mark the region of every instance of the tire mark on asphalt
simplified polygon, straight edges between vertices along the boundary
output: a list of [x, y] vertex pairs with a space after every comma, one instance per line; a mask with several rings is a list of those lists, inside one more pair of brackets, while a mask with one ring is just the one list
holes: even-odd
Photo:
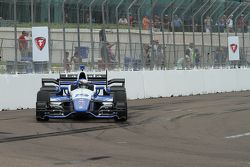
[[4, 143], [20, 141], [35, 139], [44, 138], [48, 137], [61, 136], [75, 134], [87, 132], [97, 131], [104, 130], [119, 128], [128, 126], [132, 126], [126, 123], [122, 123], [118, 125], [112, 125], [102, 126], [87, 128], [78, 129], [63, 131], [54, 132], [39, 134], [30, 135], [20, 136], [12, 137], [0, 139], [0, 143]]

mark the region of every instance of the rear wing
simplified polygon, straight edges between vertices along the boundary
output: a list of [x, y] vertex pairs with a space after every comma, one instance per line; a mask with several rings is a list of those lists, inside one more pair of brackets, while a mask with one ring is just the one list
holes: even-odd
[[70, 85], [74, 83], [78, 80], [78, 75], [76, 74], [60, 74], [59, 83], [61, 85]]
[[125, 85], [125, 79], [121, 78], [117, 78], [109, 80], [107, 80], [107, 75], [105, 74], [89, 74], [87, 75], [88, 81], [94, 82], [92, 83], [95, 85], [105, 85], [107, 86], [113, 84], [122, 84], [123, 88]]

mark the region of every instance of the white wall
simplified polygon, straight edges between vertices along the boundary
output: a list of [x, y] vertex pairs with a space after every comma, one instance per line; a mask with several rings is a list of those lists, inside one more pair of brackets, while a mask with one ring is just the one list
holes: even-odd
[[[116, 78], [126, 78], [126, 83], [127, 95], [128, 99], [146, 98], [153, 97], [168, 97], [170, 96], [203, 94], [221, 92], [239, 91], [244, 90], [250, 90], [250, 77], [247, 76], [250, 74], [250, 69], [211, 69], [209, 70], [180, 70], [158, 71], [129, 71], [109, 72], [108, 77], [109, 79]], [[59, 74], [32, 74], [22, 75], [0, 75], [0, 109], [35, 108], [36, 94], [41, 86], [41, 78], [57, 78]]]

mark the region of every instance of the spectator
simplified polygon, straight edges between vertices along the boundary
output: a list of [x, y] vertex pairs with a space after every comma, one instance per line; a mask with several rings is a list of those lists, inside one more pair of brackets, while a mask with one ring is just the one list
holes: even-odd
[[154, 59], [155, 65], [157, 69], [163, 69], [164, 65], [164, 60], [163, 55], [162, 46], [160, 45], [158, 40], [154, 40], [153, 43], [153, 47], [154, 57], [155, 57]]
[[218, 31], [221, 32], [225, 32], [226, 22], [225, 18], [227, 17], [224, 15], [220, 17], [217, 24], [218, 28]]
[[190, 65], [193, 66], [195, 65], [196, 56], [194, 50], [194, 44], [192, 43], [190, 43], [189, 46], [188, 50], [190, 51], [185, 53], [189, 56], [190, 60]]
[[233, 23], [234, 25], [233, 20], [233, 15], [230, 15], [227, 20], [226, 24], [227, 28], [227, 31], [232, 33], [233, 31]]
[[143, 64], [146, 69], [149, 69], [150, 67], [150, 61], [151, 63], [150, 58], [150, 46], [147, 44], [143, 44], [144, 53], [143, 51], [144, 60]]
[[185, 52], [184, 58], [183, 56], [182, 58], [178, 59], [177, 64], [177, 69], [186, 69], [184, 68], [190, 69], [191, 65], [191, 61], [189, 56], [190, 54], [190, 50], [188, 49], [186, 49]]
[[90, 23], [90, 18], [88, 12], [85, 16], [85, 21], [86, 23]]
[[115, 67], [116, 59], [115, 55], [112, 50], [112, 47], [117, 43], [110, 44], [112, 43], [107, 42], [108, 57], [108, 67], [109, 69], [113, 69]]
[[[213, 21], [211, 17], [207, 16], [206, 17], [204, 21], [205, 27], [205, 32], [209, 33], [210, 32], [212, 31], [212, 25]], [[203, 30], [202, 29], [202, 31], [203, 31]]]
[[144, 16], [142, 21], [143, 25], [143, 30], [149, 30], [150, 28], [150, 21], [147, 16]]
[[63, 61], [64, 69], [65, 72], [70, 72], [71, 68], [70, 65], [69, 52], [65, 52]]
[[65, 13], [65, 23], [69, 23], [69, 18], [68, 13]]
[[135, 25], [134, 24], [134, 17], [130, 14], [129, 13], [129, 18], [128, 18], [131, 26]]
[[21, 56], [21, 60], [25, 60], [27, 58], [28, 52], [28, 41], [26, 40], [27, 36], [28, 35], [26, 31], [22, 31], [22, 33], [19, 37], [19, 48]]
[[172, 22], [172, 27], [174, 27], [174, 29], [176, 32], [180, 32], [181, 30], [182, 24], [182, 20], [177, 16], [179, 15], [175, 15]]
[[161, 24], [160, 17], [158, 15], [154, 15], [154, 27], [155, 31], [159, 31], [161, 26]]
[[168, 15], [165, 15], [164, 18], [163, 22], [163, 26], [162, 31], [166, 31], [169, 32], [170, 30], [170, 20]]
[[28, 61], [32, 61], [32, 32], [29, 32], [27, 36], [25, 37], [28, 43], [27, 50], [27, 59]]
[[79, 69], [80, 65], [82, 62], [82, 60], [80, 56], [78, 51], [77, 50], [71, 58], [70, 62], [72, 70], [77, 71]]
[[128, 23], [127, 19], [124, 15], [122, 18], [120, 18], [118, 23], [121, 25], [127, 25]]
[[200, 54], [199, 49], [195, 48], [194, 50], [195, 58], [195, 66], [196, 68], [200, 67]]
[[246, 25], [244, 18], [244, 16], [242, 13], [237, 22], [237, 32], [244, 32], [244, 28]]
[[102, 42], [106, 42], [107, 40], [106, 35], [106, 31], [103, 27], [99, 32], [99, 41]]

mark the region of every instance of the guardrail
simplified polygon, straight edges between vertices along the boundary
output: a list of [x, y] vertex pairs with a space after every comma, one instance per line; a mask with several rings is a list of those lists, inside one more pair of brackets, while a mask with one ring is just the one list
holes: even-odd
[[[127, 92], [127, 99], [136, 99], [153, 98], [177, 96], [183, 96], [203, 94], [212, 93], [237, 91], [250, 90], [250, 78], [245, 76], [250, 74], [250, 69], [246, 68], [242, 68], [240, 69], [221, 69], [199, 70], [179, 70], [157, 71], [114, 71], [108, 72], [108, 79], [117, 78], [125, 78], [125, 85]], [[60, 74], [29, 74], [27, 75], [0, 75], [0, 90], [1, 94], [0, 103], [0, 110], [5, 109], [11, 110], [25, 108], [35, 108], [36, 99], [36, 95], [42, 84], [41, 79], [44, 78], [58, 78]]]

